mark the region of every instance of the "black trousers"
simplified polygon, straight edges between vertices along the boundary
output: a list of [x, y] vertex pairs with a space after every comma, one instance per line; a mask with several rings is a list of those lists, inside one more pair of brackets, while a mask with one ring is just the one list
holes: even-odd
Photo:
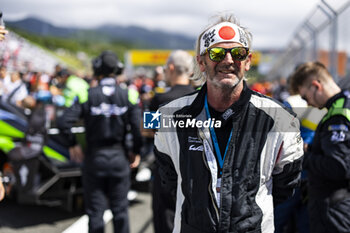
[[113, 215], [114, 233], [129, 233], [128, 204], [127, 196], [130, 185], [130, 180], [129, 176], [118, 177], [102, 176], [98, 176], [93, 172], [84, 171], [83, 174], [83, 178], [84, 196], [86, 212], [89, 218], [89, 233], [104, 233], [104, 224], [103, 217], [104, 211], [107, 209], [108, 203]]
[[153, 179], [152, 202], [153, 215], [154, 233], [172, 233], [174, 227], [175, 207], [176, 203], [171, 196], [171, 194], [165, 191], [162, 187], [157, 165], [153, 171], [153, 175], [154, 179]]

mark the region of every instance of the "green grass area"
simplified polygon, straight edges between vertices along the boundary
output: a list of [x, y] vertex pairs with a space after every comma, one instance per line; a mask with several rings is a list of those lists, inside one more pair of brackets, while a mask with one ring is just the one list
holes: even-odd
[[73, 55], [69, 54], [60, 55], [58, 54], [53, 54], [57, 57], [63, 62], [70, 68], [77, 71], [88, 71], [86, 70], [90, 67], [84, 65], [84, 63], [80, 61], [82, 60], [77, 59], [77, 57]]

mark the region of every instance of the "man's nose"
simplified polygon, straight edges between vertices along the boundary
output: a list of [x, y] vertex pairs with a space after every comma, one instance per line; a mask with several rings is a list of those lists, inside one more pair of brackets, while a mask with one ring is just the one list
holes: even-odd
[[234, 61], [230, 52], [227, 52], [225, 55], [225, 57], [223, 61], [223, 62], [227, 63], [232, 64]]
[[240, 66], [241, 62], [237, 60], [234, 60], [231, 53], [229, 52], [228, 51], [225, 55], [225, 57], [223, 61], [221, 62], [228, 65], [236, 64], [238, 68]]

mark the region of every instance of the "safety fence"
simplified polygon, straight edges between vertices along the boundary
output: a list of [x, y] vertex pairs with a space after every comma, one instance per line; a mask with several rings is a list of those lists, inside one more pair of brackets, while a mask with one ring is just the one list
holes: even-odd
[[299, 25], [285, 50], [276, 61], [272, 67], [268, 75], [269, 79], [278, 79], [281, 77], [288, 77], [294, 70], [297, 65], [309, 61], [319, 61], [326, 65], [334, 78], [340, 82], [350, 78], [350, 6], [350, 0], [321, 0], [319, 4], [315, 7], [308, 17]]

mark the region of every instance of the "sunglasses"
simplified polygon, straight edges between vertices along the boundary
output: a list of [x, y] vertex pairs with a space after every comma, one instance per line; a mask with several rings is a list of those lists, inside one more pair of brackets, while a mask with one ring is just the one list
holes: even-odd
[[220, 47], [215, 47], [207, 49], [207, 51], [209, 55], [210, 60], [214, 61], [215, 62], [219, 62], [225, 59], [227, 52], [230, 52], [231, 55], [233, 60], [240, 61], [242, 61], [246, 59], [249, 54], [249, 48], [243, 47], [224, 48]]

